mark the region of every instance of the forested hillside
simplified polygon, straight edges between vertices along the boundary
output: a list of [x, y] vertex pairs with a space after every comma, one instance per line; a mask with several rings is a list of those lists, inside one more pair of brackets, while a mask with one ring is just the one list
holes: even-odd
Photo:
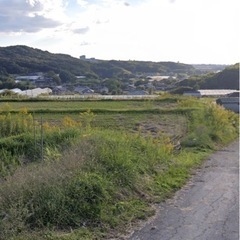
[[0, 75], [15, 74], [26, 74], [36, 72], [44, 72], [53, 71], [57, 74], [63, 73], [76, 76], [77, 75], [84, 75], [93, 78], [129, 78], [136, 74], [157, 73], [161, 74], [180, 73], [194, 73], [194, 68], [190, 65], [180, 63], [168, 62], [155, 62], [133, 61], [106, 61], [100, 60], [93, 62], [71, 57], [70, 55], [60, 54], [54, 54], [41, 50], [19, 45], [20, 46], [0, 47]]
[[188, 79], [182, 81], [176, 84], [179, 86], [184, 86], [191, 87], [195, 89], [239, 89], [239, 63], [236, 64], [228, 67], [224, 69], [224, 70], [217, 73], [210, 73], [205, 75], [199, 76], [193, 76]]

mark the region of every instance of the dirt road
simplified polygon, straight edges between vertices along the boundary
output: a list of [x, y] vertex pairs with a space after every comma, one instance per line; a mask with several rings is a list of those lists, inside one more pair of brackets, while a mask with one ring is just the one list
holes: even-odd
[[155, 217], [147, 223], [139, 230], [133, 233], [129, 239], [134, 240], [239, 240], [239, 143], [236, 141], [222, 150], [217, 152], [210, 156], [203, 166], [184, 188], [177, 192], [174, 198], [162, 204], [158, 207], [158, 211]]

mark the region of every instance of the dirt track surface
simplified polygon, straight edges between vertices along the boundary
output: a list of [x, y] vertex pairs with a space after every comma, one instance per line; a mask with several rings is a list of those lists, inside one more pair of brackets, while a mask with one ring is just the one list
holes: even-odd
[[128, 239], [135, 240], [239, 240], [239, 142], [236, 141], [225, 148], [211, 155], [200, 170], [196, 173], [185, 187], [176, 193], [174, 198], [158, 206], [157, 215], [148, 222], [139, 230], [134, 232]]

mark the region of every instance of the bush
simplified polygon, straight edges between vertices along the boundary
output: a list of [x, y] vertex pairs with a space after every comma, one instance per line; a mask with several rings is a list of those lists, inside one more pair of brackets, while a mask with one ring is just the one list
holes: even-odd
[[33, 131], [34, 125], [33, 119], [32, 115], [28, 113], [26, 108], [21, 109], [18, 114], [14, 114], [10, 113], [10, 107], [9, 105], [5, 105], [5, 106], [0, 114], [0, 137], [5, 137], [17, 135], [24, 133]]
[[236, 137], [238, 133], [238, 121], [239, 123], [238, 115], [231, 111], [226, 110], [221, 107], [218, 105], [214, 104], [210, 104], [204, 111], [204, 116], [206, 121], [206, 125], [211, 129], [210, 136], [214, 141], [222, 142], [224, 143], [228, 142]]
[[210, 132], [209, 128], [204, 125], [198, 125], [200, 126], [196, 126], [196, 127], [193, 131], [193, 132], [186, 136], [184, 140], [182, 142], [182, 146], [185, 147], [196, 147], [201, 149], [202, 148], [207, 148], [212, 149], [214, 148], [214, 144], [210, 136]]
[[10, 174], [11, 175], [16, 169], [19, 165], [19, 159], [9, 151], [5, 150], [7, 149], [2, 148], [1, 150], [0, 148], [0, 178], [6, 176]]
[[29, 208], [30, 217], [26, 219], [26, 224], [36, 228], [49, 227], [54, 227], [61, 228], [82, 226], [87, 224], [93, 220], [96, 221], [101, 218], [101, 205], [107, 198], [107, 192], [105, 191], [104, 180], [99, 176], [93, 173], [82, 173], [66, 181], [62, 179], [58, 179], [59, 183], [55, 182], [44, 184], [39, 184], [36, 189], [32, 189], [30, 193], [24, 192], [30, 198], [26, 200], [26, 207], [28, 201], [32, 202]]
[[189, 122], [188, 127], [188, 133], [182, 141], [182, 146], [187, 147], [207, 148], [214, 149], [217, 143], [223, 144], [228, 142], [232, 140], [237, 137], [238, 133], [238, 116], [234, 113], [230, 111], [226, 110], [215, 104], [209, 103], [205, 108], [195, 111], [188, 115]]
[[101, 219], [101, 215], [102, 205], [107, 203], [109, 196], [109, 190], [112, 184], [99, 175], [92, 173], [86, 173], [82, 172], [80, 167], [82, 164], [81, 160], [82, 156], [77, 158], [65, 161], [43, 164], [37, 167], [22, 169], [16, 172], [12, 178], [8, 177], [7, 182], [1, 187], [0, 192], [0, 239], [8, 239], [12, 236], [20, 234], [24, 231], [30, 229], [55, 228], [60, 229], [72, 227], [72, 228], [87, 225]]

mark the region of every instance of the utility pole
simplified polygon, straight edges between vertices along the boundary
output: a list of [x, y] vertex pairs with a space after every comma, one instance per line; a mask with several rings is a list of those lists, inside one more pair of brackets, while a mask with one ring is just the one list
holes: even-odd
[[43, 139], [44, 141], [43, 136], [43, 120], [41, 115], [41, 160], [43, 161], [44, 160], [43, 151]]

